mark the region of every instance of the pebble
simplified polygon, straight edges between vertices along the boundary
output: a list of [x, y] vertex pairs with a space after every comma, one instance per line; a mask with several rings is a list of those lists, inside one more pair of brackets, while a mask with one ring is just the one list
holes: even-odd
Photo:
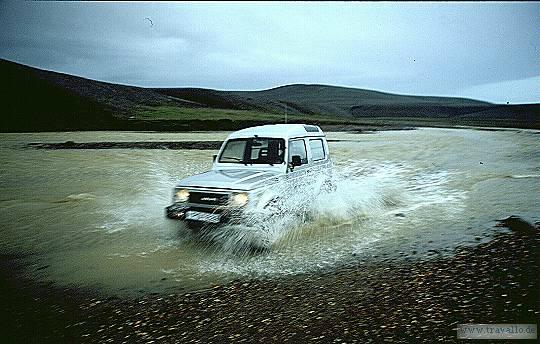
[[[30, 300], [40, 297], [41, 301], [28, 303], [35, 306], [50, 301], [61, 308], [48, 307], [38, 313], [33, 309], [6, 309], [7, 314], [13, 314], [18, 324], [28, 319], [44, 319], [28, 326], [43, 326], [36, 333], [44, 334], [57, 343], [69, 338], [81, 343], [110, 342], [221, 343], [231, 341], [256, 342], [333, 342], [360, 343], [389, 341], [406, 342], [454, 342], [457, 324], [483, 322], [520, 323], [520, 319], [533, 317], [539, 314], [538, 304], [533, 297], [539, 288], [536, 272], [540, 268], [533, 252], [538, 252], [539, 234], [528, 229], [493, 235], [489, 242], [461, 248], [456, 255], [430, 260], [397, 263], [390, 260], [371, 265], [362, 263], [361, 268], [341, 269], [326, 275], [307, 274], [280, 279], [244, 282], [236, 281], [224, 286], [216, 286], [209, 291], [185, 294], [147, 295], [132, 299], [110, 299], [103, 301], [81, 297], [76, 291], [61, 293], [56, 301], [49, 295], [31, 295]], [[17, 333], [19, 342], [31, 341], [32, 331]], [[71, 320], [69, 328], [61, 319]], [[67, 310], [63, 315], [53, 309]]]

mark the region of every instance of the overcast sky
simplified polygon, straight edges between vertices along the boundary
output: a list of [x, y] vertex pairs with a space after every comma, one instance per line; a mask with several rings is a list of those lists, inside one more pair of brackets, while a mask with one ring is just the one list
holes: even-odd
[[540, 3], [380, 3], [374, 2], [316, 3], [157, 3], [0, 2], [1, 41], [0, 57], [38, 67], [111, 82], [143, 86], [174, 87], [200, 87], [230, 90], [264, 89], [292, 83], [314, 83], [348, 86], [405, 94], [464, 96], [501, 103], [540, 102]]

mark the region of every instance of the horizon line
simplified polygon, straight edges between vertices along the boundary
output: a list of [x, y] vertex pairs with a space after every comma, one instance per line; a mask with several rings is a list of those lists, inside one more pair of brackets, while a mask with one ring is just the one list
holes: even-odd
[[539, 102], [502, 103], [456, 95], [444, 95], [422, 94], [396, 93], [383, 90], [345, 85], [333, 84], [309, 83], [302, 82], [296, 83], [283, 84], [267, 88], [247, 89], [229, 89], [213, 88], [201, 86], [177, 86], [143, 86], [134, 84], [115, 82], [104, 80], [96, 79], [82, 75], [74, 74], [46, 68], [19, 62], [2, 57], [0, 57], [1, 60], [27, 67], [49, 72], [75, 77], [81, 78], [92, 81], [105, 83], [122, 86], [142, 88], [145, 89], [184, 89], [188, 88], [209, 90], [227, 92], [257, 92], [266, 91], [291, 86], [323, 86], [343, 88], [376, 92], [391, 95], [401, 96], [422, 97], [447, 98], [461, 99], [470, 100], [487, 103], [494, 105], [517, 105], [540, 104]]

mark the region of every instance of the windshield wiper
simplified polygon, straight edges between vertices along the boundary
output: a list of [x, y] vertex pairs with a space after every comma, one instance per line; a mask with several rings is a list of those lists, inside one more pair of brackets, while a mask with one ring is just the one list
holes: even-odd
[[247, 163], [242, 159], [235, 157], [221, 157], [220, 160], [220, 162], [225, 162], [221, 160], [224, 159], [230, 159], [236, 161], [240, 162], [238, 163], [243, 163], [246, 167], [247, 165]]
[[243, 163], [243, 160], [239, 158], [235, 157], [221, 157], [221, 159], [219, 160], [226, 159], [230, 159]]

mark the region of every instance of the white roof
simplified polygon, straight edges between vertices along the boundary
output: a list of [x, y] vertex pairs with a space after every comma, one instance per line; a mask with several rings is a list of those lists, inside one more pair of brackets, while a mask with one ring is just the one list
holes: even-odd
[[253, 127], [244, 129], [231, 133], [228, 137], [228, 139], [235, 138], [242, 138], [258, 136], [261, 137], [271, 137], [288, 139], [296, 137], [305, 137], [307, 136], [320, 137], [325, 135], [318, 126], [303, 124], [273, 124], [271, 125], [266, 125]]

